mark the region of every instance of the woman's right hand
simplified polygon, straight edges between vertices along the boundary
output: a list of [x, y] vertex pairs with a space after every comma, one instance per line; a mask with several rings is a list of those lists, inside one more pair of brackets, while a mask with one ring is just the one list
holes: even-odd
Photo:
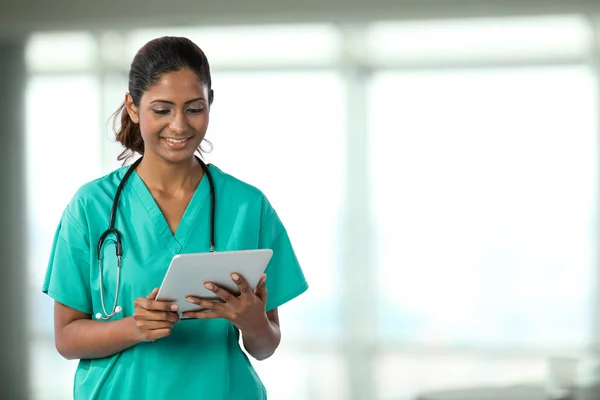
[[171, 330], [175, 323], [179, 321], [179, 316], [176, 311], [178, 306], [171, 302], [159, 301], [155, 300], [159, 289], [155, 288], [147, 297], [141, 297], [136, 299], [134, 303], [134, 313], [133, 317], [138, 331], [140, 340], [146, 342], [153, 341], [170, 335]]

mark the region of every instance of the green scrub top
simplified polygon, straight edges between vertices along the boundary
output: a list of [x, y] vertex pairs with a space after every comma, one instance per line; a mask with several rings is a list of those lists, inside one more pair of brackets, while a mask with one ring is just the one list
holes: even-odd
[[[201, 399], [266, 399], [266, 390], [239, 343], [239, 329], [224, 319], [205, 320], [188, 320], [177, 323], [168, 337], [152, 342], [138, 344], [110, 357], [80, 360], [74, 378], [74, 399], [118, 399], [122, 400]], [[122, 233], [123, 251], [119, 303], [123, 310], [111, 320], [134, 315], [134, 299], [147, 295], [161, 283], [173, 256], [177, 254], [209, 251], [210, 201], [208, 178], [203, 177], [187, 207], [174, 235], [170, 229], [161, 211], [140, 176], [135, 171], [124, 187], [119, 202], [115, 228]], [[81, 187], [66, 208], [57, 229], [42, 290], [56, 301], [92, 316], [103, 311], [100, 298], [97, 240], [108, 227], [111, 207], [117, 187], [126, 171], [126, 166]], [[303, 293], [308, 287], [285, 228], [271, 204], [260, 190], [225, 173], [212, 164], [208, 166], [213, 178], [216, 198], [215, 241], [217, 251], [224, 251], [271, 248], [274, 255], [267, 267], [267, 311], [274, 309]], [[112, 309], [116, 285], [116, 260], [114, 242], [109, 235], [101, 251], [104, 267], [103, 282], [105, 303], [108, 311]]]

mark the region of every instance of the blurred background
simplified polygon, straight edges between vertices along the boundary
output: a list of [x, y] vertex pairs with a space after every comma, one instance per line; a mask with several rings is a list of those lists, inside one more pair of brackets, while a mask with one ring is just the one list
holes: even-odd
[[274, 357], [254, 364], [273, 399], [412, 400], [425, 393], [460, 388], [544, 385], [549, 357], [570, 356], [580, 359], [578, 380], [587, 386], [599, 382], [600, 316], [599, 201], [600, 69], [600, 3], [596, 1], [389, 0], [280, 3], [273, 0], [215, 2], [187, 1], [20, 2], [5, 0], [0, 7], [0, 70], [2, 74], [3, 166], [23, 173], [2, 178], [12, 207], [2, 215], [21, 229], [4, 245], [7, 252], [22, 249], [3, 270], [3, 280], [26, 301], [27, 310], [13, 313], [26, 331], [15, 332], [5, 346], [6, 360], [30, 369], [23, 379], [33, 400], [70, 399], [76, 362], [63, 360], [54, 349], [52, 301], [40, 292], [53, 236], [63, 209], [79, 186], [120, 166], [110, 118], [124, 99], [129, 64], [137, 50], [148, 40], [163, 35], [186, 35], [204, 49], [211, 63], [215, 96], [208, 137], [214, 148], [205, 158], [225, 171], [261, 188], [276, 207], [289, 231], [311, 289], [279, 310], [284, 341]]

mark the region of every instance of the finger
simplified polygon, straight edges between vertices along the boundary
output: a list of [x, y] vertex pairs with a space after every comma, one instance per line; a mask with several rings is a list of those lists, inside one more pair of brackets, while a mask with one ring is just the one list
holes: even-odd
[[266, 283], [267, 275], [265, 274], [263, 274], [258, 282], [254, 291], [255, 293], [261, 289], [262, 287], [266, 287]]
[[154, 288], [151, 293], [146, 297], [149, 300], [155, 300], [159, 290], [159, 288]]
[[222, 318], [220, 314], [218, 312], [212, 311], [189, 311], [183, 313], [183, 317], [185, 318], [202, 319], [209, 319]]
[[[154, 300], [154, 299], [144, 298], [140, 298], [135, 301], [134, 305], [142, 308], [147, 310], [158, 311], [176, 311], [178, 308], [177, 304], [171, 302]], [[155, 298], [155, 294], [154, 297]]]
[[231, 276], [232, 279], [237, 285], [240, 290], [241, 295], [247, 295], [251, 293], [251, 290], [246, 280], [240, 275], [234, 272]]
[[255, 292], [256, 296], [260, 298], [263, 303], [265, 303], [267, 302], [268, 292], [266, 288], [266, 286], [262, 286]]
[[160, 311], [162, 312], [153, 312], [151, 313], [149, 318], [147, 319], [150, 321], [165, 321], [169, 322], [174, 323], [178, 322], [180, 318], [178, 314], [174, 312], [166, 312]]
[[174, 323], [179, 321], [179, 316], [177, 313], [169, 311], [155, 311], [143, 309], [138, 312], [134, 314], [134, 319], [142, 321], [166, 321]]
[[195, 297], [188, 297], [186, 300], [190, 303], [195, 304], [203, 308], [204, 309], [216, 311], [220, 312], [227, 306], [223, 303], [211, 300], [208, 300]]
[[[175, 311], [179, 308], [176, 304], [172, 304], [172, 302], [156, 301], [156, 298], [160, 288], [154, 288], [150, 294], [146, 298], [147, 302], [143, 304], [147, 305], [145, 307], [142, 303], [142, 307], [147, 309], [154, 310], [166, 310]], [[166, 306], [158, 305], [162, 303], [166, 303]]]
[[[228, 291], [212, 283], [209, 282], [204, 285], [206, 289], [207, 289], [214, 293], [220, 298], [224, 301], [228, 303], [234, 302], [236, 300], [236, 296], [235, 296]], [[201, 300], [202, 299], [194, 298], [195, 299]]]

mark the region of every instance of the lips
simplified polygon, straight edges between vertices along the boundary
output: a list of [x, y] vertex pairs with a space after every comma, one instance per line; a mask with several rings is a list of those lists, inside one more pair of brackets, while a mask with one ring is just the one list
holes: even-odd
[[172, 138], [166, 138], [164, 137], [160, 139], [162, 139], [166, 145], [173, 149], [181, 149], [185, 147], [190, 142], [191, 138], [180, 139]]
[[190, 138], [179, 139], [173, 138], [162, 138], [171, 143], [182, 143], [190, 139]]

